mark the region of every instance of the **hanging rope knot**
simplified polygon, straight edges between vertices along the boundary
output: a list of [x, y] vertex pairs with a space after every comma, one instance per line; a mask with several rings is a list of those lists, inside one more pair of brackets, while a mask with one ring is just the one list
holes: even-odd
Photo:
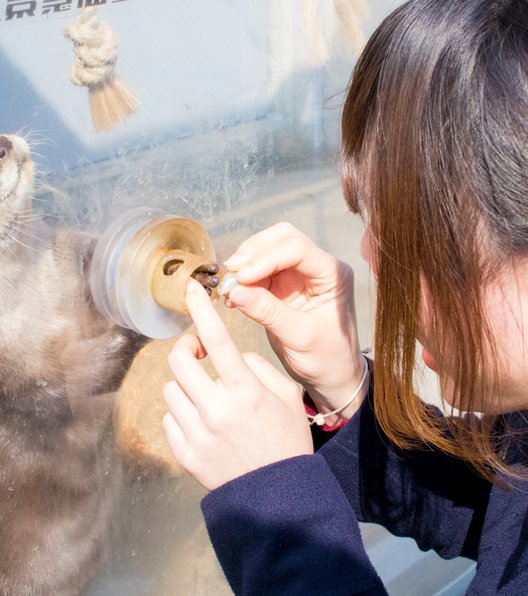
[[109, 27], [104, 23], [99, 22], [95, 8], [89, 8], [83, 12], [76, 22], [68, 24], [65, 29], [65, 36], [74, 42], [75, 61], [70, 72], [71, 81], [76, 85], [87, 86], [95, 86], [103, 84], [113, 78], [115, 66], [117, 60], [118, 48], [117, 39]]
[[82, 11], [77, 21], [67, 24], [63, 33], [74, 43], [74, 63], [70, 72], [70, 79], [75, 85], [86, 86], [90, 92], [90, 105], [95, 131], [110, 129], [114, 123], [127, 117], [136, 110], [138, 102], [134, 92], [123, 81], [116, 77], [115, 70], [118, 53], [118, 45], [116, 37], [108, 25], [99, 21], [96, 8], [92, 7]]

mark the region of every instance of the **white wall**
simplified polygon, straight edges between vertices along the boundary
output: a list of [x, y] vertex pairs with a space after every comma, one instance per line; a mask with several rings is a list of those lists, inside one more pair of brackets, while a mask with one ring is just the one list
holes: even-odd
[[0, 75], [3, 81], [0, 91], [0, 130], [15, 131], [22, 127], [36, 131], [64, 147], [63, 158], [75, 164], [71, 151], [98, 159], [108, 155], [121, 143], [141, 144], [145, 136], [189, 136], [205, 129], [230, 125], [238, 121], [264, 117], [268, 108], [267, 83], [268, 75], [267, 52], [267, 4], [259, 0], [151, 0], [144, 2], [127, 0], [99, 8], [101, 19], [107, 22], [116, 34], [120, 44], [117, 71], [139, 94], [141, 107], [133, 117], [110, 133], [94, 134], [91, 129], [86, 89], [74, 86], [69, 80], [69, 72], [73, 59], [73, 44], [63, 36], [64, 25], [76, 17], [77, 11], [54, 15], [46, 20], [37, 17], [0, 22]]

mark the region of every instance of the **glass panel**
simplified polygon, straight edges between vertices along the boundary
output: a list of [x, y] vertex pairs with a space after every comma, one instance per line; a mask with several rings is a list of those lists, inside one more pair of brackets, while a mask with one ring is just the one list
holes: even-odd
[[[373, 330], [369, 274], [357, 256], [362, 224], [347, 213], [341, 196], [337, 165], [340, 103], [355, 57], [333, 3], [273, 0], [152, 0], [3, 0], [0, 4], [0, 134], [0, 150], [0, 219], [3, 305], [1, 340], [2, 368], [2, 498], [0, 535], [11, 549], [0, 556], [5, 593], [91, 594], [95, 595], [230, 594], [206, 535], [199, 507], [202, 490], [182, 474], [170, 454], [161, 428], [163, 384], [170, 378], [166, 362], [175, 334], [191, 323], [182, 313], [163, 318], [154, 301], [133, 302], [149, 283], [152, 270], [141, 268], [171, 234], [147, 227], [159, 217], [184, 218], [201, 226], [213, 245], [216, 259], [204, 249], [207, 259], [221, 263], [249, 234], [281, 220], [291, 221], [322, 246], [356, 267], [361, 338], [366, 346]], [[116, 72], [138, 94], [138, 110], [106, 131], [94, 132], [87, 89], [70, 83], [69, 75], [74, 59], [73, 42], [64, 36], [65, 26], [79, 18], [81, 8], [97, 9], [94, 23], [106, 22], [118, 41]], [[416, 586], [424, 557], [411, 545], [398, 560], [398, 574], [387, 553], [401, 552], [401, 544], [379, 528], [364, 527], [366, 544], [388, 585]], [[273, 360], [262, 330], [217, 304], [242, 351], [260, 351]], [[438, 586], [447, 585], [461, 573], [428, 557], [427, 569], [441, 569]], [[370, 19], [358, 22], [367, 33], [390, 7], [380, 0], [372, 2]], [[17, 136], [26, 138], [35, 168], [35, 191], [31, 210], [29, 149]], [[149, 342], [134, 332], [149, 328], [157, 339]], [[109, 308], [103, 317], [93, 303], [92, 294]], [[99, 238], [99, 255], [91, 268], [92, 254]], [[105, 52], [112, 56], [111, 36]]]

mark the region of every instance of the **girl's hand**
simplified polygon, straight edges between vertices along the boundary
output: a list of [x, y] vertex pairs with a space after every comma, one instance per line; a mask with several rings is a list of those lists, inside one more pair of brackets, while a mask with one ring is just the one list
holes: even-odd
[[[236, 274], [237, 281], [241, 284], [232, 289], [226, 304], [236, 308], [265, 327], [273, 349], [290, 375], [306, 388], [322, 413], [338, 408], [354, 393], [362, 377], [364, 365], [357, 334], [354, 294], [354, 274], [350, 267], [319, 248], [306, 236], [290, 224], [280, 223], [255, 235], [244, 242], [224, 265]], [[361, 402], [368, 387], [367, 382], [363, 390], [353, 404], [341, 414], [349, 418]]]
[[[208, 489], [213, 489], [243, 474], [268, 464], [298, 455], [313, 453], [312, 439], [298, 386], [261, 357], [253, 354], [242, 355], [238, 350], [205, 291], [192, 279], [187, 286], [187, 305], [200, 337], [185, 335], [177, 341], [169, 357], [169, 363], [176, 379], [165, 386], [164, 396], [171, 412], [164, 417], [163, 423], [172, 451], [182, 467]], [[208, 354], [218, 374], [218, 378], [215, 382], [199, 361]]]

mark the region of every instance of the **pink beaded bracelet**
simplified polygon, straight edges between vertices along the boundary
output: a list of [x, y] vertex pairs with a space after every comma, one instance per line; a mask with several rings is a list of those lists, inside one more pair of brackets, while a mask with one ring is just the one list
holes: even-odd
[[[345, 404], [338, 408], [330, 412], [324, 414], [317, 412], [313, 414], [308, 413], [307, 415], [310, 425], [315, 424], [322, 427], [327, 426], [325, 423], [325, 419], [328, 417], [339, 413], [349, 406], [356, 398], [360, 392], [367, 378], [369, 369], [368, 360], [363, 356], [365, 363], [365, 367], [363, 375], [359, 384], [357, 388], [349, 400]], [[336, 426], [339, 428], [339, 425]]]

